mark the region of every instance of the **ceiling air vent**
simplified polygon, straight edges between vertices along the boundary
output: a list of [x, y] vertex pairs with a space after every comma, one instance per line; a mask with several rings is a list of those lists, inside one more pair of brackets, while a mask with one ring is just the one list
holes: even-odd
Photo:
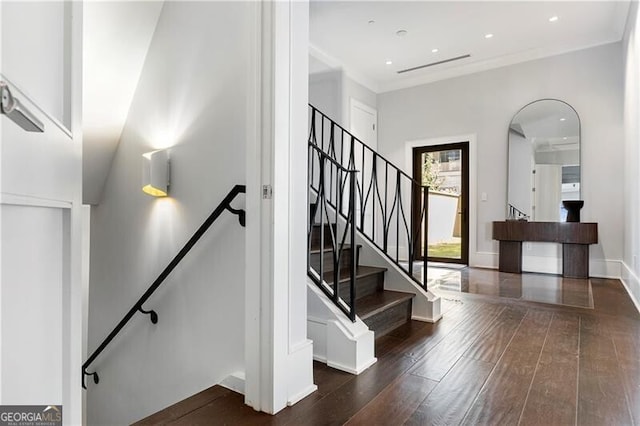
[[430, 67], [437, 65], [455, 61], [460, 60], [467, 58], [468, 58], [472, 55], [469, 54], [465, 54], [467, 55], [464, 55], [435, 62], [410, 68], [405, 69], [397, 71], [398, 74], [400, 74], [425, 68]]

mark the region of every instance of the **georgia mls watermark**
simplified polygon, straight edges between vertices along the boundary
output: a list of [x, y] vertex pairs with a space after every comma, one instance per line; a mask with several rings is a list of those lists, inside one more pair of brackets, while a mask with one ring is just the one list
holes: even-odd
[[0, 405], [0, 426], [62, 426], [62, 405], [40, 405], [36, 406], [20, 405]]

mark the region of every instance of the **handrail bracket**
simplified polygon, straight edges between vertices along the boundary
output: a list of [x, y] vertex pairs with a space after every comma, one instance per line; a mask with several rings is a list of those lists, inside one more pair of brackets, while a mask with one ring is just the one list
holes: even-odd
[[142, 306], [138, 306], [138, 311], [146, 315], [150, 315], [150, 320], [153, 324], [157, 324], [158, 320], [158, 315], [156, 311], [152, 310], [148, 310], [148, 311], [143, 309]]
[[243, 227], [247, 226], [246, 225], [246, 214], [245, 210], [241, 209], [234, 209], [231, 205], [230, 203], [226, 205], [226, 210], [233, 214], [238, 215], [239, 224]]
[[83, 389], [87, 389], [85, 380], [85, 376], [92, 376], [93, 378], [94, 383], [97, 384], [99, 383], [99, 377], [97, 372], [94, 372], [90, 373], [85, 370], [87, 369], [83, 369], [82, 374], [83, 372], [82, 379], [82, 387]]

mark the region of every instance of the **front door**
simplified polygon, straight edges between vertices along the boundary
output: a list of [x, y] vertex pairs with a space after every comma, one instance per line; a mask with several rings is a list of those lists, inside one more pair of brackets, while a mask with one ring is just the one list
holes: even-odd
[[[420, 230], [419, 243], [416, 252], [416, 259], [423, 259], [426, 251], [427, 260], [432, 261], [464, 264], [468, 264], [468, 236], [469, 232], [468, 217], [469, 156], [468, 142], [462, 142], [449, 144], [417, 147], [413, 149], [413, 175], [415, 180], [429, 187], [427, 234], [427, 242], [425, 248], [424, 239], [424, 222]], [[423, 195], [416, 193], [412, 204], [414, 208], [414, 217], [421, 215], [419, 210], [423, 203]]]

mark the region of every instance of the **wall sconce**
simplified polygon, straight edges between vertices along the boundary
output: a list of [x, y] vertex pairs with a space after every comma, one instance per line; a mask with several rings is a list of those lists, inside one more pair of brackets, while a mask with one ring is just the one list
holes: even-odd
[[170, 172], [169, 154], [167, 150], [159, 150], [143, 154], [142, 189], [146, 194], [156, 197], [164, 197], [168, 195]]

